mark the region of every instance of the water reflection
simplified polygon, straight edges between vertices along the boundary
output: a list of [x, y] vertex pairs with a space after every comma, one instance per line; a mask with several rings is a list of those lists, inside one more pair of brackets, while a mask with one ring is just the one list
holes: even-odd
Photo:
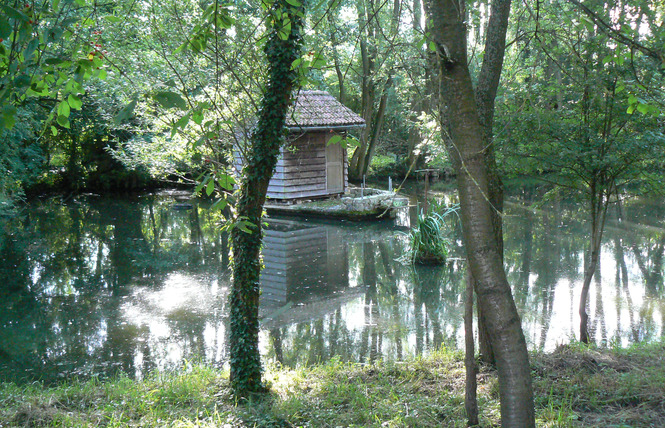
[[[137, 377], [151, 370], [177, 367], [185, 360], [200, 359], [220, 366], [226, 361], [228, 272], [228, 242], [219, 229], [220, 217], [203, 204], [175, 205], [181, 195], [168, 193], [120, 198], [82, 197], [64, 204], [57, 199], [34, 202], [18, 217], [3, 220], [0, 239], [0, 379], [54, 381], [67, 376], [107, 375], [121, 371]], [[265, 356], [289, 366], [311, 364], [333, 358], [365, 362], [380, 359], [400, 359], [445, 345], [462, 346], [464, 265], [458, 225], [450, 223], [451, 257], [443, 267], [413, 267], [396, 262], [406, 251], [407, 238], [389, 223], [356, 223], [292, 220], [271, 218], [265, 233], [261, 305], [261, 346]], [[524, 186], [510, 196], [505, 219], [505, 262], [530, 348], [547, 350], [576, 336], [578, 323], [577, 305], [584, 266], [585, 226], [577, 205], [555, 198], [533, 209], [533, 202], [542, 201], [545, 189]], [[663, 293], [663, 262], [665, 255], [665, 206], [652, 201], [630, 200], [609, 219], [599, 272], [590, 295], [589, 309], [593, 338], [599, 342], [624, 344], [662, 337], [665, 312]]]

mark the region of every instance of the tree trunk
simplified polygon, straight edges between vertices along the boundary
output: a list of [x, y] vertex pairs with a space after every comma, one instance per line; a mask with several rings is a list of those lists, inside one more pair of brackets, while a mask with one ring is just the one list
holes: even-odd
[[468, 426], [475, 426], [479, 424], [477, 397], [477, 367], [475, 359], [475, 352], [473, 328], [473, 308], [474, 292], [470, 274], [468, 271], [465, 298], [465, 311], [464, 315], [465, 337], [465, 367], [466, 373], [465, 396], [465, 408], [467, 416], [467, 422]]
[[342, 69], [337, 48], [339, 44], [337, 37], [337, 27], [335, 21], [335, 15], [332, 10], [327, 15], [328, 22], [329, 26], [332, 55], [335, 70], [338, 81], [339, 89], [339, 99], [340, 103], [345, 104], [346, 99], [345, 86], [345, 76]]
[[[269, 64], [269, 74], [256, 125], [251, 137], [251, 145], [242, 174], [239, 199], [236, 208], [236, 221], [249, 222], [250, 234], [237, 225], [231, 231], [233, 258], [233, 281], [230, 296], [230, 380], [236, 396], [242, 396], [266, 390], [261, 381], [261, 365], [258, 345], [259, 323], [258, 319], [259, 303], [260, 250], [262, 239], [261, 218], [269, 181], [275, 169], [280, 145], [284, 137], [284, 125], [287, 111], [291, 103], [291, 93], [297, 81], [297, 75], [291, 68], [291, 64], [299, 56], [302, 39], [301, 31], [304, 12], [304, 7], [294, 7], [286, 0], [277, 0], [270, 11], [269, 24], [272, 28], [265, 49]], [[286, 40], [279, 38], [279, 30], [288, 25], [292, 28]]]
[[375, 29], [376, 13], [374, 13], [372, 1], [358, 0], [356, 4], [358, 16], [358, 24], [361, 31], [360, 49], [362, 70], [361, 109], [361, 115], [366, 123], [366, 127], [361, 130], [359, 141], [360, 145], [356, 148], [350, 161], [348, 170], [349, 178], [355, 180], [361, 180], [363, 175], [364, 160], [368, 151], [368, 143], [372, 125], [372, 120], [374, 116], [374, 105], [376, 94], [376, 89], [375, 74], [376, 48]]
[[370, 137], [367, 143], [367, 148], [364, 155], [364, 159], [362, 159], [362, 168], [359, 175], [361, 177], [367, 173], [379, 139], [383, 125], [388, 95], [388, 92], [392, 85], [392, 78], [390, 75], [386, 82], [383, 93], [380, 100], [378, 109], [374, 118], [371, 124], [371, 132]]
[[[492, 121], [493, 101], [499, 76], [489, 76], [489, 88], [484, 90], [479, 77], [479, 94], [475, 94], [467, 65], [464, 1], [429, 0], [428, 13], [440, 63], [442, 101], [446, 103], [452, 149], [449, 154], [455, 159], [462, 225], [469, 269], [474, 279], [479, 304], [496, 358], [499, 380], [502, 427], [534, 427], [535, 422], [529, 360], [520, 320], [503, 267], [501, 228], [497, 227], [501, 206], [496, 204], [501, 192], [493, 156], [487, 145], [491, 130], [486, 127]], [[510, 0], [492, 1], [492, 11], [488, 30], [507, 26]], [[493, 57], [500, 54], [501, 58], [493, 58], [498, 62], [489, 67], [487, 73], [500, 73], [505, 39], [505, 30], [502, 38], [488, 36], [486, 56]], [[496, 19], [503, 22], [493, 23]], [[501, 45], [498, 49], [493, 44]]]
[[588, 315], [586, 309], [590, 285], [597, 268], [599, 262], [602, 238], [607, 209], [609, 205], [609, 196], [603, 191], [598, 191], [598, 184], [594, 179], [589, 188], [590, 192], [591, 224], [591, 235], [589, 245], [590, 255], [586, 257], [588, 264], [585, 269], [584, 280], [581, 292], [579, 305], [580, 325], [580, 341], [583, 343], [590, 343], [590, 336], [588, 330]]

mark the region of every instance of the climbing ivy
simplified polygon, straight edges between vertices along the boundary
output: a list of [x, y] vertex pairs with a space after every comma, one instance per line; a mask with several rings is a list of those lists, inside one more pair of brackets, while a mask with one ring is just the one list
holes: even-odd
[[257, 125], [250, 137], [251, 146], [243, 169], [236, 211], [236, 220], [247, 222], [251, 225], [249, 230], [237, 227], [232, 229], [233, 265], [233, 282], [230, 297], [230, 357], [231, 381], [235, 394], [241, 397], [266, 391], [261, 379], [261, 365], [258, 345], [259, 323], [259, 299], [260, 251], [262, 239], [261, 219], [269, 181], [276, 166], [280, 146], [284, 140], [286, 115], [292, 100], [291, 95], [299, 80], [297, 71], [291, 66], [300, 55], [305, 7], [299, 0], [263, 0], [262, 7], [268, 14], [267, 24], [268, 30], [267, 39], [264, 49], [269, 66], [266, 88], [260, 106]]

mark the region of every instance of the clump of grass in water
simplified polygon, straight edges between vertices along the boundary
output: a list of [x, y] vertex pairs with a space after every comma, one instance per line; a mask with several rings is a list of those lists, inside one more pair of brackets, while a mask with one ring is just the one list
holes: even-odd
[[433, 200], [430, 204], [430, 209], [427, 214], [421, 209], [418, 214], [417, 225], [409, 232], [410, 246], [411, 250], [408, 256], [410, 263], [431, 265], [442, 264], [446, 260], [448, 253], [448, 241], [445, 237], [444, 233], [446, 224], [445, 221], [448, 216], [452, 214], [457, 214], [458, 205], [447, 207]]

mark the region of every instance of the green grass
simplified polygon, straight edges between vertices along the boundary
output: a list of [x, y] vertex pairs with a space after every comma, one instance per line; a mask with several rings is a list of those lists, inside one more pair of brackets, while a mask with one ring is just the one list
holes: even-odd
[[[105, 381], [72, 382], [49, 387], [37, 383], [19, 386], [11, 383], [0, 384], [0, 427], [352, 427], [465, 427], [463, 404], [464, 375], [461, 354], [443, 349], [429, 356], [399, 363], [378, 362], [370, 365], [344, 363], [336, 360], [317, 366], [292, 370], [273, 366], [266, 367], [266, 378], [272, 392], [261, 399], [238, 403], [229, 391], [228, 373], [201, 365], [189, 365], [176, 372], [155, 374], [138, 382], [123, 376]], [[628, 349], [594, 349], [576, 345], [563, 347], [552, 353], [532, 355], [537, 425], [547, 427], [634, 427], [661, 426], [665, 418], [665, 343], [637, 345]], [[479, 375], [479, 400], [482, 426], [497, 426], [499, 419], [498, 387], [495, 373], [483, 367]]]

